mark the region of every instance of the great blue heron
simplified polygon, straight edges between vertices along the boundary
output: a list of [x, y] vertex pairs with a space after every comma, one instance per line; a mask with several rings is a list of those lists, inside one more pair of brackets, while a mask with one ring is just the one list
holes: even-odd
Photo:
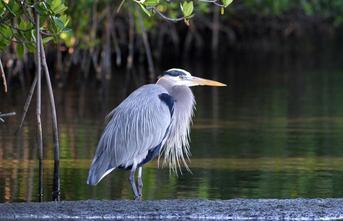
[[[189, 87], [198, 85], [221, 86], [227, 86], [222, 83], [193, 76], [185, 70], [174, 68], [164, 72], [155, 84], [144, 85], [133, 92], [107, 116], [108, 122], [99, 141], [95, 155], [90, 168], [87, 184], [95, 185], [108, 174], [112, 171], [117, 168], [130, 170], [129, 180], [136, 199], [141, 199], [143, 186], [142, 177], [142, 166], [158, 156], [164, 155], [164, 160], [163, 164], [167, 164], [170, 168], [176, 172], [182, 162], [188, 169], [186, 161], [189, 157], [190, 152], [189, 147], [189, 137], [190, 125], [195, 102], [193, 94]], [[138, 168], [137, 187], [135, 180], [135, 172]]]

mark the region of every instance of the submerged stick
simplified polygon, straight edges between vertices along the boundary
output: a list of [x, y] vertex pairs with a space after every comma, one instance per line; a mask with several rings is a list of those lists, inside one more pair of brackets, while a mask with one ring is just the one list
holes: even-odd
[[7, 92], [7, 82], [5, 74], [1, 60], [0, 58], [0, 70], [3, 82], [4, 90], [6, 94]]
[[39, 154], [38, 153], [39, 163], [39, 178], [38, 185], [39, 201], [42, 202], [43, 200], [43, 189], [42, 185], [43, 181], [43, 144], [42, 133], [41, 112], [41, 63], [40, 42], [40, 28], [39, 19], [39, 15], [36, 11], [35, 16], [36, 24], [36, 34], [37, 32], [36, 39], [36, 66], [37, 70], [36, 74], [37, 78], [37, 89], [36, 93], [37, 97], [36, 109], [37, 127], [37, 138]]
[[55, 201], [60, 201], [60, 186], [59, 165], [59, 138], [58, 127], [56, 109], [54, 96], [48, 67], [47, 65], [44, 47], [42, 41], [40, 41], [40, 45], [42, 64], [44, 69], [46, 81], [48, 89], [50, 105], [52, 117], [53, 132], [54, 152], [54, 168], [53, 187], [52, 200]]

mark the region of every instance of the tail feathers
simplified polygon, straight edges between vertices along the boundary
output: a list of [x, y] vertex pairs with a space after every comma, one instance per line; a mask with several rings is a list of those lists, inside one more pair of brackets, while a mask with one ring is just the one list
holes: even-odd
[[92, 185], [96, 185], [107, 175], [117, 167], [115, 167], [111, 166], [111, 164], [108, 158], [109, 157], [102, 157], [103, 155], [95, 159], [94, 160], [89, 171], [88, 179], [87, 180], [87, 184]]
[[88, 185], [92, 185], [94, 186], [98, 184], [103, 178], [115, 169], [116, 168], [112, 168], [110, 169], [109, 169], [102, 174], [97, 174], [96, 172], [92, 172], [95, 170], [89, 172], [89, 174], [87, 182]]

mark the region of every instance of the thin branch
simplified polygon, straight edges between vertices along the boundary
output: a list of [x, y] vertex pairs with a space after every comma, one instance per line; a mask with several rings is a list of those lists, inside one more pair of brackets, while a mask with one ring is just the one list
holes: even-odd
[[157, 13], [160, 17], [164, 19], [169, 21], [176, 22], [181, 21], [188, 18], [192, 18], [194, 15], [189, 16], [187, 17], [171, 18], [167, 16], [162, 13], [157, 9], [154, 7], [147, 7], [147, 9], [150, 9]]
[[15, 112], [5, 113], [1, 113], [0, 111], [0, 117], [7, 117], [16, 115], [16, 113]]
[[27, 113], [29, 107], [31, 102], [34, 91], [36, 87], [37, 81], [38, 79], [36, 74], [32, 84], [25, 102], [23, 113], [20, 123], [20, 124], [17, 130], [16, 129], [16, 134], [18, 134], [18, 133], [21, 129]]
[[40, 44], [41, 54], [42, 64], [44, 69], [46, 82], [48, 87], [49, 98], [50, 102], [52, 118], [53, 131], [54, 149], [54, 169], [53, 188], [53, 192], [52, 197], [54, 201], [60, 201], [60, 188], [59, 167], [59, 137], [57, 119], [56, 109], [53, 91], [51, 83], [50, 76], [46, 60], [46, 57], [42, 40], [40, 40]]
[[[129, 39], [128, 48], [127, 65], [127, 69], [132, 69], [134, 56], [134, 18], [133, 14], [132, 9], [130, 6], [128, 11], [129, 15]], [[132, 2], [131, 5], [132, 7]]]
[[111, 34], [113, 41], [115, 50], [116, 58], [116, 65], [119, 66], [121, 65], [121, 59], [122, 61], [121, 54], [121, 50], [119, 46], [118, 40], [115, 27], [114, 26], [111, 30]]
[[39, 202], [43, 201], [43, 145], [42, 132], [41, 111], [41, 64], [40, 43], [41, 40], [40, 35], [40, 26], [39, 15], [36, 11], [35, 15], [36, 21], [36, 60], [37, 60], [36, 64], [37, 74], [36, 72], [37, 78], [37, 93], [36, 91], [37, 99], [36, 113], [37, 123], [37, 132], [38, 144], [39, 156], [38, 154], [39, 162], [39, 179], [38, 184]]
[[140, 23], [142, 33], [143, 41], [146, 53], [148, 63], [150, 78], [153, 79], [155, 73], [154, 68], [153, 57], [152, 59], [151, 49], [149, 43], [148, 38], [144, 25], [142, 15], [140, 10], [138, 10], [139, 21]]
[[8, 117], [16, 115], [16, 113], [14, 112], [7, 113], [3, 113], [3, 115], [0, 111], [0, 122], [4, 123], [6, 121], [2, 118], [7, 117]]
[[217, 6], [222, 7], [226, 7], [222, 4], [218, 3], [218, 1], [216, 0], [198, 0], [199, 2], [212, 3], [216, 5]]
[[118, 14], [123, 5], [125, 1], [126, 0], [122, 0], [116, 11], [117, 15]]
[[7, 92], [8, 89], [7, 88], [7, 82], [5, 74], [1, 60], [0, 58], [0, 70], [3, 82], [4, 90], [6, 94]]

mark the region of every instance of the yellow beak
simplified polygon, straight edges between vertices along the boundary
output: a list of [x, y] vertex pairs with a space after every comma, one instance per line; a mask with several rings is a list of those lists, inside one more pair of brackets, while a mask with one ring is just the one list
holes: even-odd
[[227, 86], [227, 85], [217, 81], [201, 78], [197, 77], [193, 77], [191, 81], [195, 83], [196, 85], [200, 85], [215, 86]]

